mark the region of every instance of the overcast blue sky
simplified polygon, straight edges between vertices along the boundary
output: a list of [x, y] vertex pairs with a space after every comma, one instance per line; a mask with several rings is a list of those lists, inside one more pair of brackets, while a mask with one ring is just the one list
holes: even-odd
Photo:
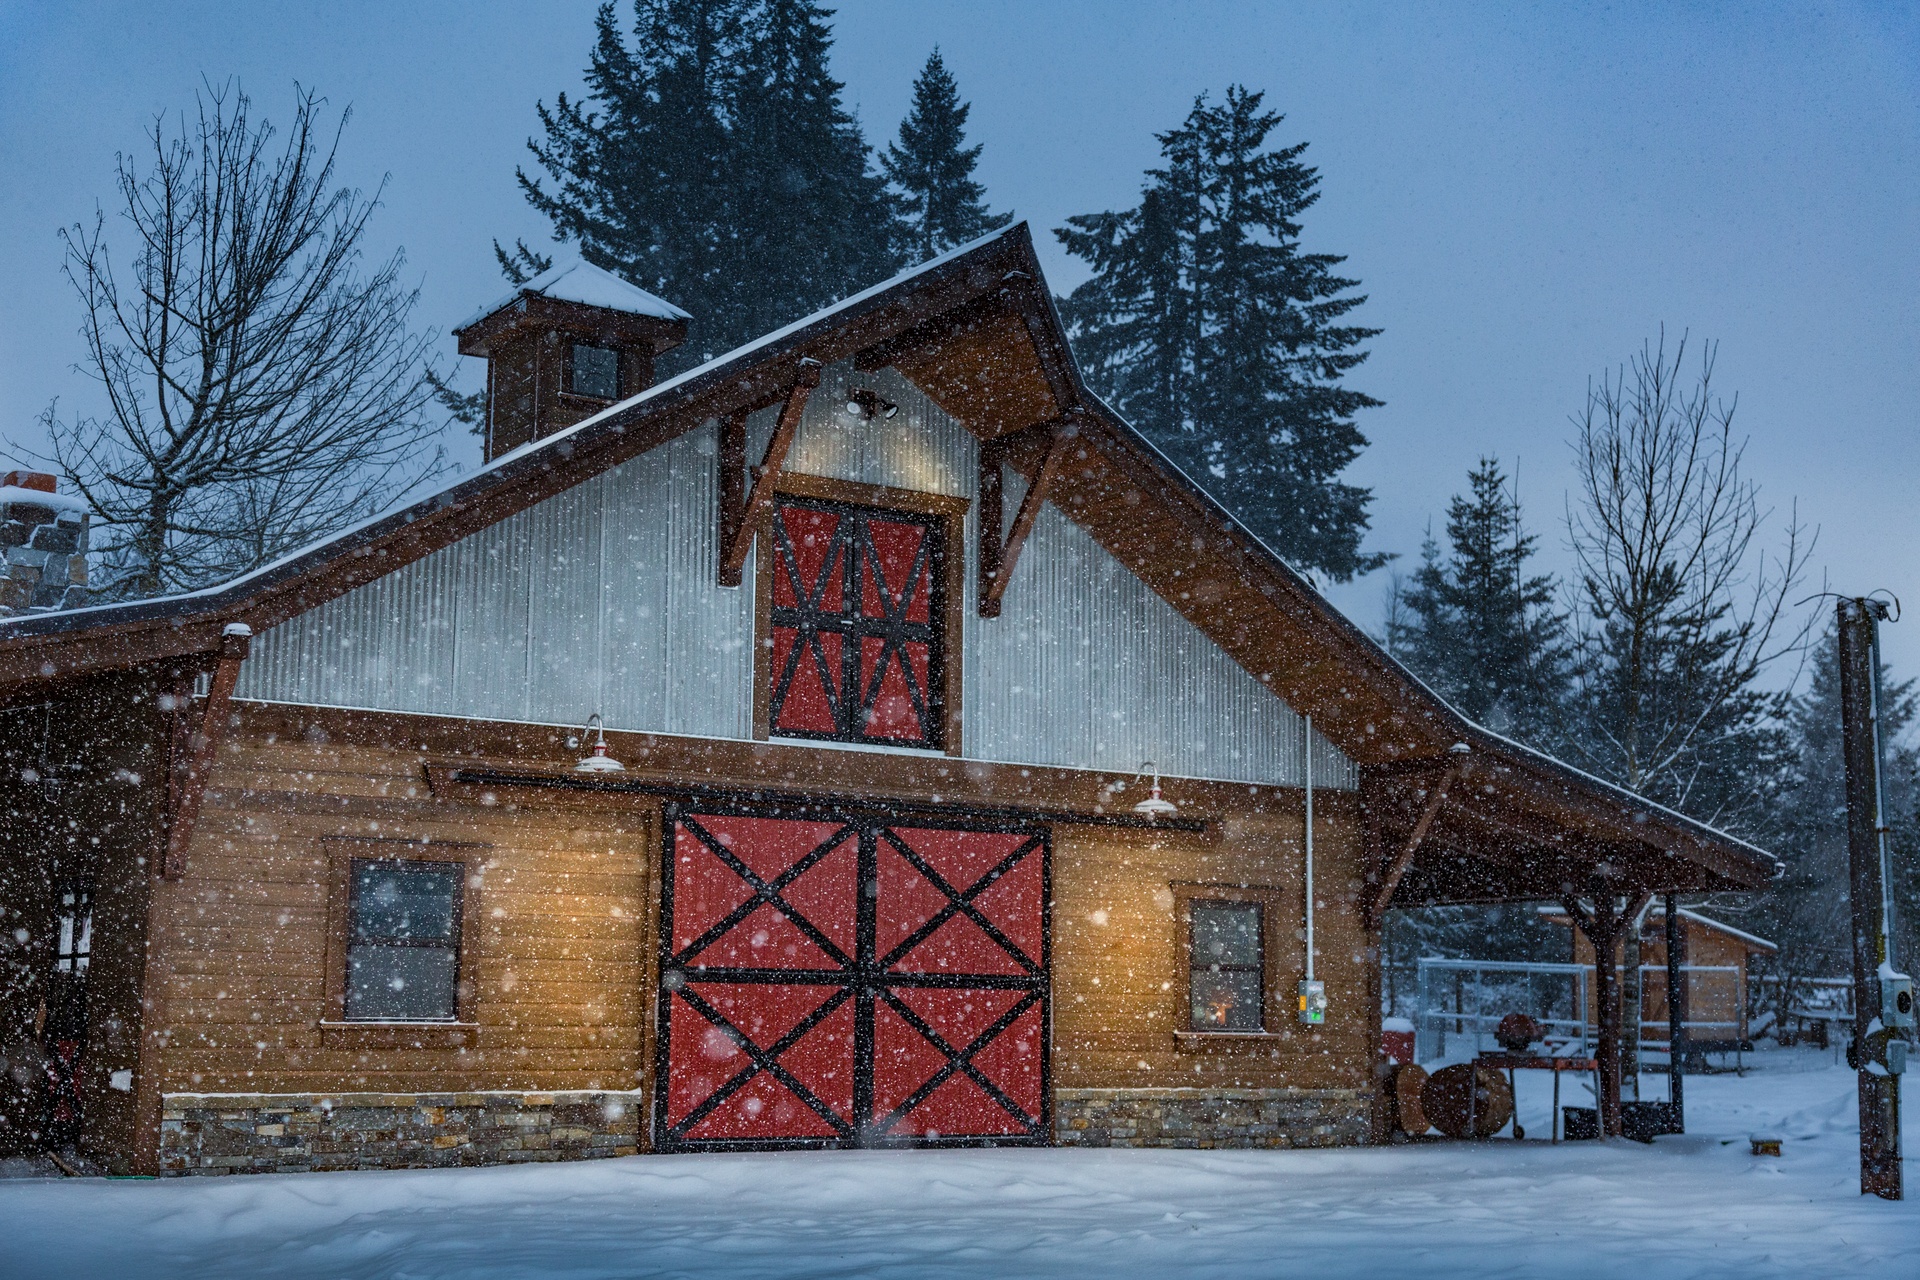
[[[1057, 290], [1080, 278], [1046, 233], [1068, 215], [1132, 203], [1158, 131], [1179, 121], [1196, 93], [1242, 81], [1287, 115], [1276, 141], [1308, 140], [1325, 194], [1305, 225], [1309, 248], [1345, 254], [1370, 298], [1359, 318], [1384, 330], [1353, 383], [1388, 402], [1362, 419], [1372, 445], [1350, 475], [1375, 490], [1373, 546], [1410, 557], [1477, 455], [1491, 451], [1519, 470], [1522, 495], [1554, 568], [1565, 564], [1560, 521], [1570, 470], [1566, 426], [1591, 377], [1624, 359], [1661, 326], [1721, 342], [1718, 385], [1740, 395], [1737, 425], [1752, 438], [1748, 463], [1770, 503], [1822, 528], [1816, 571], [1847, 591], [1885, 587], [1920, 605], [1920, 68], [1920, 11], [1903, 4], [1372, 5], [850, 1], [839, 6], [835, 68], [872, 141], [893, 134], [917, 69], [937, 42], [969, 99], [991, 201], [1032, 221]], [[344, 176], [366, 187], [391, 176], [373, 247], [403, 246], [422, 290], [421, 323], [442, 329], [500, 290], [489, 241], [547, 237], [513, 185], [538, 101], [578, 87], [591, 33], [592, 2], [249, 4], [0, 1], [0, 436], [31, 447], [45, 404], [90, 405], [90, 388], [76, 373], [78, 307], [61, 278], [57, 230], [110, 198], [115, 150], [136, 148], [152, 114], [188, 105], [201, 77], [238, 77], [269, 118], [284, 116], [296, 79], [355, 111], [344, 149]], [[1333, 593], [1365, 625], [1378, 625], [1384, 573]], [[1920, 672], [1920, 616], [1887, 630], [1889, 656], [1908, 674]]]

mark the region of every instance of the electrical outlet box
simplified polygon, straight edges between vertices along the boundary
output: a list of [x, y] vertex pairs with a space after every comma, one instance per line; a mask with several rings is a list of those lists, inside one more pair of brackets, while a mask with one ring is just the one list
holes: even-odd
[[1880, 977], [1882, 1025], [1891, 1029], [1912, 1029], [1915, 1025], [1914, 990], [1912, 977], [1883, 969]]
[[1298, 990], [1298, 1015], [1301, 1022], [1308, 1025], [1320, 1025], [1324, 1023], [1328, 1004], [1324, 982], [1317, 980], [1300, 982]]

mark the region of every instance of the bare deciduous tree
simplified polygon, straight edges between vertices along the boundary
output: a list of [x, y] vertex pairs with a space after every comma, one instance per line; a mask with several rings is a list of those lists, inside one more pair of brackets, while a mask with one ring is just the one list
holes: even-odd
[[347, 113], [326, 137], [317, 95], [297, 88], [294, 117], [281, 144], [271, 123], [251, 120], [249, 97], [235, 89], [211, 87], [197, 97], [197, 118], [171, 130], [160, 116], [148, 132], [151, 166], [120, 155], [117, 184], [134, 245], [124, 285], [109, 254], [106, 215], [65, 230], [66, 273], [85, 307], [86, 372], [104, 390], [104, 413], [63, 420], [52, 405], [44, 416], [54, 464], [90, 503], [107, 536], [94, 585], [110, 597], [140, 597], [220, 581], [372, 514], [440, 468], [439, 422], [429, 420], [428, 337], [407, 331], [417, 293], [402, 286], [400, 253], [363, 276], [360, 243], [378, 196], [335, 186], [335, 160]]
[[1772, 513], [1760, 507], [1758, 487], [1740, 471], [1745, 443], [1731, 434], [1735, 406], [1712, 391], [1715, 345], [1706, 344], [1690, 377], [1685, 336], [1669, 357], [1663, 335], [1622, 368], [1590, 388], [1584, 411], [1574, 418], [1577, 486], [1566, 517], [1578, 573], [1576, 612], [1580, 625], [1577, 731], [1570, 744], [1592, 771], [1699, 817], [1751, 830], [1760, 822], [1787, 757], [1779, 720], [1785, 694], [1762, 688], [1762, 675], [1776, 660], [1805, 650], [1808, 624], [1794, 625], [1788, 605], [1813, 546], [1795, 517], [1789, 517], [1778, 553], [1757, 545]]

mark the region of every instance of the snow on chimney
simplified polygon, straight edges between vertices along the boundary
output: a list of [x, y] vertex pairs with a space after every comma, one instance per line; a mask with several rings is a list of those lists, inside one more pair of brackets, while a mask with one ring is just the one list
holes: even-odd
[[82, 500], [58, 493], [55, 476], [45, 473], [12, 470], [0, 476], [0, 617], [39, 610], [77, 607], [87, 603], [87, 555], [90, 517]]

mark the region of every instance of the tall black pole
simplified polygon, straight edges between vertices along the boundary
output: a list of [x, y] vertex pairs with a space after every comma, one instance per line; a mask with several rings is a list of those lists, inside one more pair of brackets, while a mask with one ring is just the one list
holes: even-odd
[[1669, 1025], [1669, 1124], [1671, 1133], [1684, 1133], [1683, 1057], [1684, 1053], [1684, 979], [1682, 969], [1684, 963], [1683, 938], [1678, 917], [1676, 895], [1669, 891], [1664, 897], [1666, 966], [1666, 997]]
[[1857, 597], [1837, 603], [1843, 752], [1848, 820], [1849, 877], [1852, 936], [1854, 1019], [1850, 1060], [1856, 1066], [1859, 1097], [1861, 1192], [1893, 1200], [1903, 1199], [1899, 1125], [1898, 1077], [1871, 1069], [1868, 1026], [1879, 1010], [1879, 967], [1890, 959], [1883, 894], [1878, 744], [1876, 718], [1877, 624], [1883, 608], [1877, 601]]

